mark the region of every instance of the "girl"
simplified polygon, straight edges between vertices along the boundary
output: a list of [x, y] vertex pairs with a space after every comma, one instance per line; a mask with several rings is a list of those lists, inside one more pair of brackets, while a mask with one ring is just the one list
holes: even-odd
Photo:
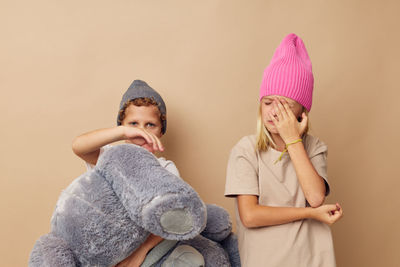
[[326, 161], [327, 146], [317, 138], [307, 134], [308, 126], [308, 113], [311, 109], [313, 85], [313, 77], [310, 60], [302, 40], [294, 34], [289, 34], [280, 44], [264, 74], [260, 92], [260, 103], [257, 130], [257, 135], [245, 136], [235, 145], [231, 152], [227, 169], [225, 196], [235, 198], [236, 216], [240, 255], [242, 266], [248, 267], [265, 266], [277, 267], [292, 266], [306, 267], [321, 266], [327, 267], [335, 266], [334, 250], [329, 226], [342, 217], [343, 212], [339, 204], [333, 205], [322, 205], [329, 192]]

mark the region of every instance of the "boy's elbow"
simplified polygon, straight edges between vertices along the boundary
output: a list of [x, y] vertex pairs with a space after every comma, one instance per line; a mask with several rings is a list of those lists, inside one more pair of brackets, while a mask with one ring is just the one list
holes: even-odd
[[74, 154], [86, 161], [87, 161], [86, 158], [87, 154], [85, 154], [83, 150], [82, 143], [79, 139], [79, 137], [78, 137], [74, 139], [72, 143], [72, 150]]
[[75, 138], [72, 143], [72, 150], [74, 153], [75, 154], [78, 156], [80, 156], [79, 149], [79, 147], [77, 143], [78, 143], [77, 140], [77, 138]]

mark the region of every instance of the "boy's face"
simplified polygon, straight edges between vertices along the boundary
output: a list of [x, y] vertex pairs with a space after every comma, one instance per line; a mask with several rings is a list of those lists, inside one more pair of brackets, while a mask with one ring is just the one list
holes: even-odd
[[[162, 134], [161, 132], [162, 128], [160, 117], [160, 113], [159, 108], [153, 105], [145, 106], [136, 106], [132, 104], [126, 108], [125, 113], [125, 117], [121, 124], [124, 126], [137, 127], [143, 129], [151, 133], [157, 137], [157, 138], [161, 138]], [[140, 138], [136, 138], [128, 141], [129, 142], [141, 146], [149, 151], [152, 150], [145, 140], [146, 139]]]

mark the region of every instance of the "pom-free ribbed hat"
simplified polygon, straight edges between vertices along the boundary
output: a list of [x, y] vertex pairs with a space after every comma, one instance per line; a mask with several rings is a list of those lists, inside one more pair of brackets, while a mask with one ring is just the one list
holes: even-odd
[[[145, 82], [141, 80], [134, 80], [133, 82], [124, 94], [120, 103], [119, 111], [123, 109], [125, 103], [131, 100], [139, 98], [149, 98], [154, 100], [158, 105], [158, 107], [162, 115], [166, 115], [166, 106], [161, 96], [152, 88]], [[162, 133], [165, 134], [167, 124], [166, 120], [162, 120]], [[117, 125], [121, 125], [119, 112], [118, 112]]]
[[309, 111], [310, 111], [312, 104], [312, 97], [314, 80], [312, 70], [312, 65], [304, 44], [300, 37], [292, 33], [286, 36], [276, 50], [270, 63], [265, 70], [260, 90], [260, 101], [264, 96], [275, 95], [284, 96], [293, 99], [299, 103]]

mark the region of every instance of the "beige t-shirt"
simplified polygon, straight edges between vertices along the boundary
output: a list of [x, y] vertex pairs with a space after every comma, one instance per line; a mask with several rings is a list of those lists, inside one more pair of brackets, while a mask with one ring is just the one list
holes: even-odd
[[[241, 263], [243, 267], [331, 267], [335, 266], [334, 250], [330, 228], [324, 223], [310, 219], [306, 219], [285, 224], [255, 228], [245, 228], [241, 222], [237, 207], [237, 199], [235, 198], [236, 219]], [[256, 136], [244, 136], [232, 149], [228, 163], [225, 193], [226, 197], [234, 197], [238, 195], [258, 195], [259, 205], [286, 207], [306, 207], [307, 203], [303, 192], [297, 178], [294, 167], [287, 152], [275, 165], [275, 161], [282, 153], [271, 148], [264, 152], [256, 152]], [[327, 151], [327, 146], [317, 138], [308, 134], [303, 140], [305, 148], [312, 163], [319, 175], [325, 179], [328, 194], [330, 189], [327, 180], [327, 167], [326, 163]]]

